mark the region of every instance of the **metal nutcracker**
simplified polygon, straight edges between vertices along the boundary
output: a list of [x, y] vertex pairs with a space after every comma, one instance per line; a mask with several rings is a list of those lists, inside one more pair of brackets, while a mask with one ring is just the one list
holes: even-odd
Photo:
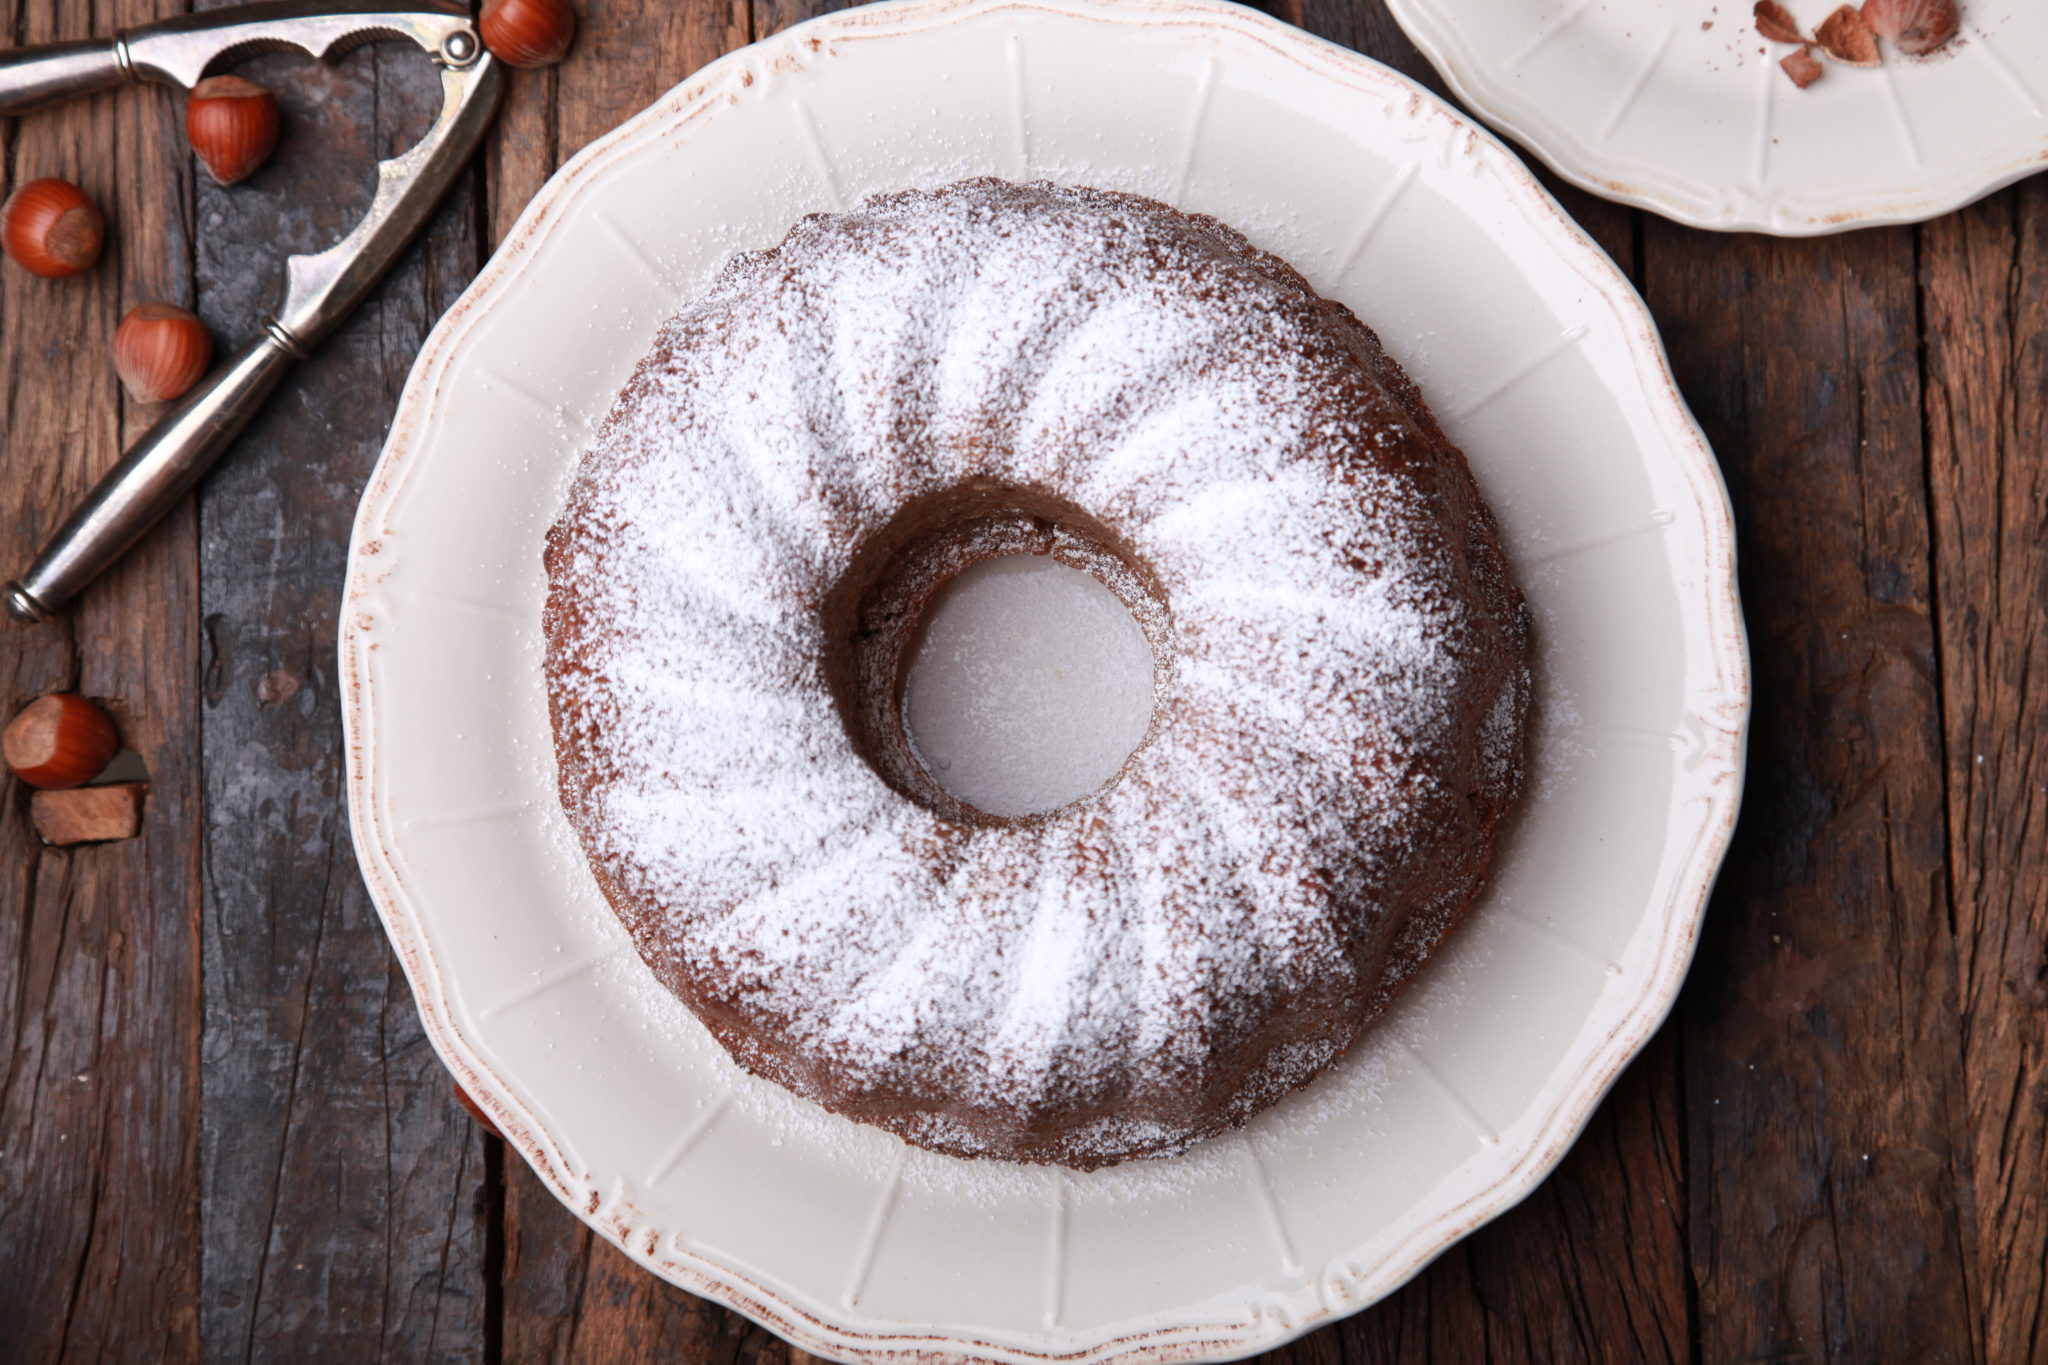
[[437, 120], [418, 145], [378, 166], [378, 184], [368, 213], [348, 235], [321, 253], [288, 257], [283, 301], [253, 340], [168, 411], [94, 488], [20, 579], [3, 588], [7, 610], [25, 622], [45, 620], [123, 553], [182, 498], [244, 428], [293, 362], [303, 358], [360, 302], [425, 222], [481, 138], [495, 111], [503, 80], [466, 8], [433, 0], [336, 4], [268, 0], [262, 3], [183, 16], [129, 30], [111, 38], [0, 51], [0, 116], [14, 116], [72, 97], [137, 81], [152, 81], [188, 90], [214, 66], [262, 51], [294, 49], [321, 60], [373, 41], [412, 41], [439, 66], [443, 103]]

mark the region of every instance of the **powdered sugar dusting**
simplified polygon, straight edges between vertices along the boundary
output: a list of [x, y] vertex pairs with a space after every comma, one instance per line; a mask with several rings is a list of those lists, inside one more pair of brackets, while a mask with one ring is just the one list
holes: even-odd
[[[979, 181], [874, 199], [850, 213], [805, 220], [777, 250], [736, 258], [705, 296], [668, 324], [585, 458], [554, 539], [548, 667], [566, 804], [592, 863], [648, 961], [748, 1066], [822, 1102], [944, 1151], [1088, 1164], [1169, 1152], [1258, 1111], [1329, 1064], [1466, 905], [1483, 877], [1494, 822], [1517, 788], [1528, 692], [1521, 607], [1461, 461], [1389, 379], [1368, 332], [1230, 231], [1130, 195]], [[1170, 618], [1154, 732], [1108, 787], [1038, 822], [983, 826], [950, 821], [887, 785], [854, 749], [825, 679], [825, 600], [862, 545], [908, 502], [971, 480], [1054, 493], [1101, 519], [1162, 588]]]

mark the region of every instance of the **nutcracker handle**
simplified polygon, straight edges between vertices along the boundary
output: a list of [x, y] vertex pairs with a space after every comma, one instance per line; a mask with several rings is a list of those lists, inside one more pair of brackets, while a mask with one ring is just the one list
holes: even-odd
[[135, 543], [183, 497], [245, 427], [299, 354], [272, 325], [167, 413], [122, 457], [51, 540], [23, 577], [0, 590], [8, 611], [24, 622], [44, 621]]
[[132, 78], [117, 38], [54, 43], [0, 51], [0, 117], [13, 117], [79, 96], [125, 84]]

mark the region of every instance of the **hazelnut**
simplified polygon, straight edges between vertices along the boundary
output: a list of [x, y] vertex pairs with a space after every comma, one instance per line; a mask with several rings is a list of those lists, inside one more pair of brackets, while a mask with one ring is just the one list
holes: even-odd
[[116, 371], [130, 394], [139, 402], [156, 403], [180, 397], [202, 378], [212, 362], [212, 340], [203, 322], [191, 311], [165, 303], [145, 303], [131, 310], [122, 320], [113, 343]]
[[65, 278], [87, 269], [98, 259], [104, 244], [105, 222], [98, 208], [77, 186], [61, 179], [45, 178], [23, 183], [0, 207], [0, 249], [30, 272], [48, 278]]
[[276, 146], [280, 129], [280, 115], [274, 98], [267, 90], [238, 76], [207, 77], [192, 88], [186, 103], [186, 130], [192, 149], [215, 180], [226, 186], [248, 177], [266, 161]]
[[484, 43], [494, 56], [511, 66], [525, 68], [547, 66], [561, 61], [570, 47], [575, 31], [575, 12], [569, 0], [484, 0], [479, 25]]
[[99, 774], [118, 751], [119, 743], [113, 724], [100, 708], [79, 695], [49, 694], [27, 705], [0, 734], [0, 752], [17, 777], [31, 786], [48, 789], [77, 787]]

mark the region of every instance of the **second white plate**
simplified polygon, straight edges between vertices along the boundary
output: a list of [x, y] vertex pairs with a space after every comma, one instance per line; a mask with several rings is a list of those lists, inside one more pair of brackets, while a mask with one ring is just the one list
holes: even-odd
[[[1824, 77], [1804, 91], [1794, 87], [1777, 63], [1793, 49], [1761, 38], [1746, 0], [1387, 0], [1397, 20], [1469, 107], [1584, 189], [1697, 227], [1804, 235], [1935, 217], [2038, 170], [2048, 153], [2048, 5], [2010, 0], [1962, 0], [1963, 30], [1947, 47], [1923, 58], [1901, 58], [1887, 46], [1879, 69], [1827, 65]], [[1808, 34], [1841, 0], [1783, 0]]]
[[[541, 1178], [599, 1233], [656, 1274], [741, 1309], [815, 1353], [847, 1359], [1136, 1360], [1230, 1356], [1276, 1343], [1385, 1295], [1451, 1242], [1524, 1195], [1553, 1165], [1675, 997], [1736, 806], [1748, 693], [1729, 511], [1712, 458], [1675, 393], [1649, 318], [1627, 284], [1504, 147], [1397, 74], [1241, 8], [1203, 0], [913, 0], [814, 20], [713, 64], [565, 166], [537, 198], [419, 357], [356, 524], [340, 643], [356, 849], [437, 1049]], [[541, 544], [579, 455], [656, 328], [736, 250], [772, 245], [798, 217], [878, 192], [981, 174], [1087, 182], [1145, 193], [1231, 221], [1374, 324], [1470, 457], [1537, 615], [1541, 700], [1528, 806], [1483, 905], [1387, 1020], [1336, 1069], [1244, 1130], [1175, 1159], [1082, 1174], [939, 1158], [748, 1078], [643, 967], [592, 880], [558, 807], [540, 662]]]

